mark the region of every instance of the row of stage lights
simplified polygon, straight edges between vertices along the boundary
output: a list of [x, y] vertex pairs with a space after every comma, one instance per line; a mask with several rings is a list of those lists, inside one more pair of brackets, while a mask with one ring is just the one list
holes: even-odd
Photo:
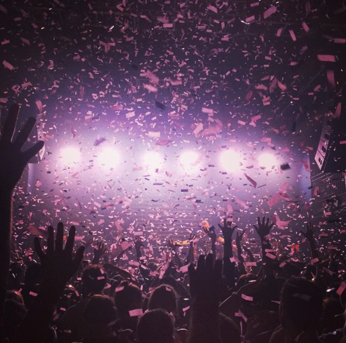
[[[234, 150], [225, 150], [220, 153], [219, 158], [221, 168], [225, 171], [230, 172], [235, 172], [239, 170], [243, 167], [242, 162], [242, 155]], [[121, 155], [114, 149], [109, 147], [104, 149], [96, 156], [98, 165], [111, 169], [115, 168], [121, 164]], [[201, 163], [203, 160], [203, 156], [199, 153], [195, 151], [185, 151], [180, 154], [179, 159], [180, 166], [186, 171], [190, 171], [199, 170], [201, 167]], [[165, 162], [165, 156], [155, 151], [147, 151], [142, 157], [142, 161], [138, 164], [150, 169], [158, 169], [162, 168]], [[60, 155], [62, 165], [69, 167], [78, 165], [81, 161], [82, 156], [79, 149], [72, 147], [67, 147], [61, 150]], [[259, 168], [271, 169], [278, 164], [277, 158], [273, 154], [263, 153], [257, 158]]]

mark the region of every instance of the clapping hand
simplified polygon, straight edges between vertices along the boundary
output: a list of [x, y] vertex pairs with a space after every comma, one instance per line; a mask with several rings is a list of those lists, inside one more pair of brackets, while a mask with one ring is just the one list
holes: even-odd
[[41, 140], [22, 153], [22, 149], [30, 134], [36, 122], [35, 118], [32, 117], [27, 120], [24, 126], [15, 139], [13, 139], [14, 134], [19, 111], [19, 105], [12, 105], [11, 107], [3, 128], [0, 140], [0, 189], [3, 191], [12, 192], [20, 178], [29, 160], [41, 150], [44, 144]]
[[224, 237], [225, 241], [229, 242], [232, 241], [232, 237], [233, 233], [237, 227], [236, 225], [232, 227], [232, 223], [233, 225], [231, 218], [226, 218], [225, 216], [224, 220], [224, 224], [223, 225], [219, 224], [218, 225], [221, 230]]

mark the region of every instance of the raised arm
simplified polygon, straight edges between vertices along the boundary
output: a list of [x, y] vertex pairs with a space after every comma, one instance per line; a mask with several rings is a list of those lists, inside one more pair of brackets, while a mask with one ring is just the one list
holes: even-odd
[[318, 259], [319, 258], [318, 253], [313, 235], [315, 230], [314, 229], [312, 223], [307, 223], [306, 228], [306, 232], [301, 231], [302, 234], [306, 239], [309, 243], [311, 256], [312, 260]]
[[72, 251], [74, 246], [75, 230], [74, 226], [71, 227], [64, 249], [63, 244], [64, 228], [62, 223], [58, 223], [56, 238], [54, 242], [54, 229], [50, 226], [48, 229], [47, 250], [45, 254], [41, 247], [39, 239], [35, 237], [35, 249], [40, 259], [43, 270], [43, 279], [41, 287], [35, 303], [32, 305], [23, 322], [17, 331], [14, 342], [17, 343], [44, 343], [46, 334], [57, 304], [66, 284], [78, 269], [83, 257], [84, 247], [79, 248], [73, 257]]
[[100, 259], [105, 253], [107, 249], [106, 248], [104, 243], [100, 241], [101, 242], [97, 242], [96, 246], [94, 248], [94, 257], [92, 263], [93, 264], [99, 264]]
[[216, 227], [212, 226], [209, 228], [203, 228], [205, 233], [206, 233], [211, 240], [211, 250], [214, 257], [215, 259], [216, 255], [216, 241], [217, 237], [216, 235], [215, 228]]
[[206, 259], [202, 254], [199, 258], [196, 270], [192, 263], [189, 267], [190, 289], [192, 300], [192, 310], [189, 331], [188, 343], [220, 343], [218, 319], [219, 315], [218, 314], [219, 296], [222, 280], [222, 261], [220, 260], [214, 261], [213, 255], [209, 254]]
[[230, 218], [224, 218], [224, 225], [218, 224], [222, 232], [224, 239], [224, 256], [223, 260], [224, 264], [223, 274], [224, 274], [227, 282], [227, 286], [231, 288], [235, 287], [235, 276], [234, 272], [235, 268], [235, 263], [230, 261], [233, 257], [232, 237], [233, 233], [237, 226], [233, 226], [232, 219]]
[[244, 263], [244, 259], [242, 255], [242, 247], [241, 242], [245, 231], [237, 231], [236, 236], [236, 242], [238, 257], [239, 262], [238, 267], [239, 271], [241, 274], [245, 274], [246, 273]]
[[270, 242], [270, 231], [274, 225], [273, 223], [269, 224], [269, 218], [262, 217], [262, 222], [259, 216], [256, 223], [259, 225], [254, 225], [254, 227], [261, 240], [262, 250], [262, 256], [263, 262], [270, 260], [268, 253], [269, 252], [267, 251], [272, 249]]
[[3, 128], [0, 140], [0, 313], [2, 316], [2, 312], [6, 289], [6, 282], [10, 259], [10, 246], [12, 222], [12, 193], [24, 170], [29, 160], [38, 153], [43, 146], [44, 142], [40, 141], [26, 151], [22, 152], [23, 145], [27, 140], [35, 124], [35, 118], [29, 118], [20, 132], [15, 139], [13, 138], [15, 131], [16, 124], [19, 112], [19, 105], [12, 105]]
[[185, 264], [189, 264], [194, 262], [194, 254], [196, 247], [196, 241], [195, 243], [196, 236], [195, 234], [191, 234], [189, 239], [190, 239], [189, 245], [189, 249]]

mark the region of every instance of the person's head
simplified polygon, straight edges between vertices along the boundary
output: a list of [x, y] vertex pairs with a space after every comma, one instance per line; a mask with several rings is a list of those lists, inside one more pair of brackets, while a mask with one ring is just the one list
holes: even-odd
[[160, 309], [156, 309], [147, 312], [140, 318], [137, 327], [137, 335], [139, 343], [174, 343], [174, 328], [173, 321], [171, 317], [166, 311]]
[[219, 314], [219, 330], [220, 336], [222, 343], [240, 343], [241, 341], [240, 331], [239, 329], [232, 319], [222, 314]]
[[126, 281], [122, 281], [116, 289], [115, 298], [115, 304], [118, 311], [119, 317], [123, 319], [131, 317], [130, 311], [142, 308], [142, 293], [140, 289], [135, 285]]
[[14, 300], [6, 300], [4, 304], [2, 323], [3, 328], [2, 328], [4, 335], [12, 341], [12, 338], [15, 334], [18, 327], [22, 322], [27, 314], [27, 310], [24, 305]]
[[111, 337], [115, 335], [111, 327], [115, 322], [117, 318], [117, 311], [114, 303], [112, 299], [106, 296], [97, 294], [99, 295], [93, 295], [88, 301], [85, 308], [84, 312], [84, 316], [87, 326], [90, 331], [92, 337], [99, 339], [107, 337]]
[[316, 331], [322, 313], [323, 299], [322, 294], [318, 286], [305, 278], [292, 277], [285, 282], [282, 290], [280, 311], [282, 323], [287, 333], [299, 331]]
[[57, 307], [56, 315], [59, 317], [63, 315], [64, 315], [65, 311], [72, 306], [73, 306], [80, 302], [81, 298], [76, 288], [71, 285], [66, 285], [64, 290], [58, 302]]
[[176, 290], [177, 288], [177, 282], [175, 278], [173, 276], [169, 275], [164, 275], [160, 281], [159, 280], [160, 285], [168, 285], [172, 287]]
[[240, 276], [237, 282], [236, 289], [237, 290], [238, 290], [245, 285], [252, 281], [256, 280], [257, 278], [257, 276], [253, 274], [249, 273], [248, 273]]
[[157, 309], [162, 309], [168, 312], [169, 313], [175, 313], [177, 308], [177, 296], [175, 291], [172, 286], [166, 285], [161, 285], [151, 292], [149, 299], [148, 309], [150, 310]]
[[23, 305], [24, 305], [24, 301], [23, 297], [19, 291], [13, 290], [8, 290], [6, 293], [6, 297], [5, 295], [6, 300], [12, 300], [17, 302]]
[[24, 281], [25, 285], [30, 287], [31, 286], [36, 285], [41, 283], [43, 274], [42, 270], [42, 266], [39, 264], [35, 263], [35, 264], [30, 265], [27, 269], [25, 273], [25, 277]]
[[330, 298], [324, 300], [323, 309], [322, 321], [321, 326], [323, 328], [323, 332], [325, 333], [332, 332], [343, 327], [344, 325], [344, 319], [343, 315], [344, 311], [343, 307], [340, 301], [336, 299]]
[[83, 292], [84, 296], [88, 296], [94, 294], [101, 294], [107, 282], [107, 274], [103, 268], [97, 265], [90, 265], [84, 269], [82, 277], [83, 285]]
[[20, 288], [20, 284], [24, 281], [25, 271], [25, 265], [21, 262], [15, 262], [10, 264], [7, 282], [7, 289], [18, 289]]

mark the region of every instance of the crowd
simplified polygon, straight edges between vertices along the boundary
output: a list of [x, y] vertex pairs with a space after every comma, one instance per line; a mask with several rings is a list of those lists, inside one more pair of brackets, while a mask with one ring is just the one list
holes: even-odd
[[[328, 256], [321, 256], [314, 237], [314, 228], [310, 223], [302, 234], [309, 245], [311, 257], [305, 260], [293, 258], [294, 251], [282, 255], [271, 243], [271, 230], [274, 226], [265, 218], [259, 218], [254, 228], [259, 238], [259, 258], [255, 257], [254, 252], [243, 244], [243, 232], [236, 227], [230, 218], [225, 218], [218, 229], [204, 222], [203, 227], [211, 251], [206, 256], [198, 253], [196, 236], [192, 236], [184, 243], [190, 248], [184, 259], [179, 252], [181, 243], [170, 241], [161, 255], [148, 250], [141, 238], [135, 241], [133, 258], [119, 264], [119, 260], [128, 252], [129, 244], [119, 243], [122, 247], [117, 258], [110, 258], [104, 242], [94, 242], [89, 254], [83, 246], [75, 249], [76, 228], [72, 226], [67, 234], [62, 222], [58, 224], [55, 231], [52, 226], [48, 227], [45, 241], [36, 237], [34, 243], [36, 258], [26, 261], [25, 257], [11, 261], [12, 193], [27, 163], [44, 146], [42, 141], [22, 153], [22, 148], [35, 124], [35, 120], [31, 118], [15, 137], [15, 130], [19, 107], [15, 105], [10, 108], [0, 139], [0, 297], [1, 315], [0, 342], [31, 343], [75, 342], [96, 343], [236, 343], [240, 342], [259, 343], [275, 343], [292, 342], [307, 343], [322, 342], [329, 343], [346, 342], [344, 335], [344, 314], [345, 296], [344, 267], [346, 263], [341, 253], [336, 249], [329, 249]], [[217, 244], [222, 247], [221, 257], [216, 248]]]

